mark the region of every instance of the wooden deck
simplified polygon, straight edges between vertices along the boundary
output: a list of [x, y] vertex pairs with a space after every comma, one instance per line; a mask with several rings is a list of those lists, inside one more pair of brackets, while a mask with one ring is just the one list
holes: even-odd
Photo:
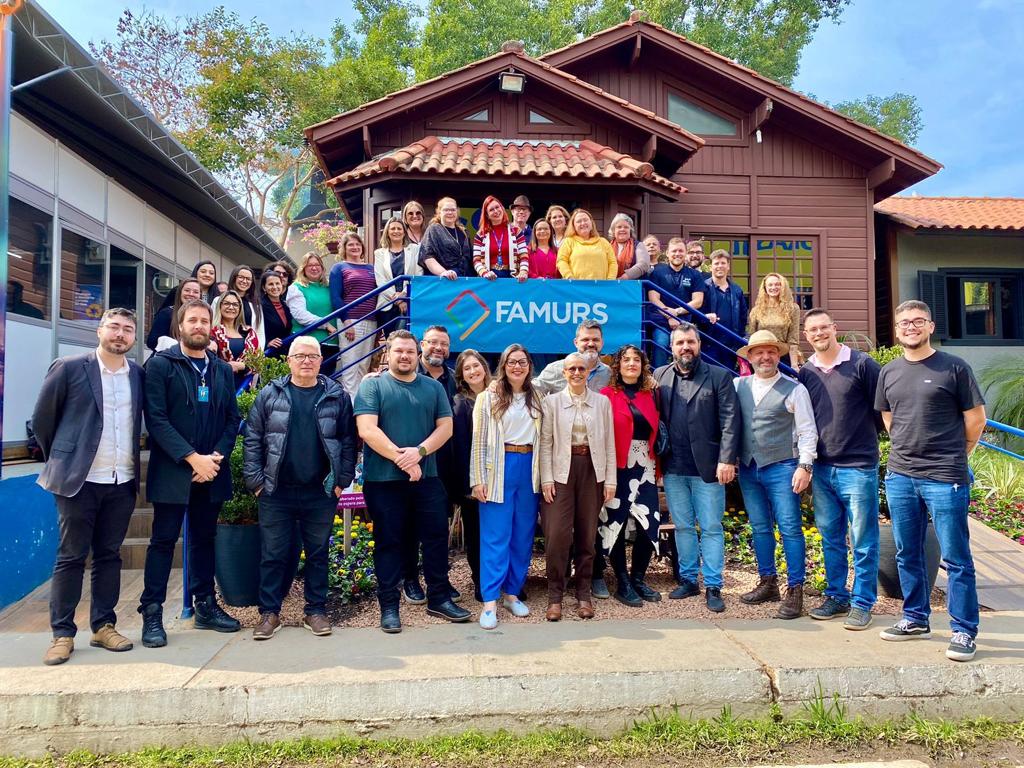
[[[1024, 609], [1024, 547], [973, 518], [968, 518], [972, 552], [975, 564], [979, 602], [984, 608], [999, 611]], [[947, 591], [947, 581], [944, 573], [941, 569], [936, 583], [943, 591]]]

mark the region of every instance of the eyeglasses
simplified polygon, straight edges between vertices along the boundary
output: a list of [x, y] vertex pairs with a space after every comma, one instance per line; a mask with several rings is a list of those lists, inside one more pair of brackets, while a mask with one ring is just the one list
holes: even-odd
[[322, 358], [322, 355], [310, 353], [299, 353], [290, 355], [289, 358], [299, 362], [314, 362]]
[[905, 330], [911, 327], [919, 329], [923, 328], [930, 320], [927, 318], [919, 318], [921, 317], [910, 320], [901, 320], [895, 323], [896, 327]]
[[221, 304], [222, 309], [225, 308], [232, 308], [239, 309], [241, 305], [236, 302], [222, 301]]
[[424, 212], [420, 211], [412, 211], [412, 210], [407, 212], [407, 217], [422, 217]]
[[571, 373], [579, 373], [586, 372], [586, 366], [569, 366], [564, 368], [565, 371]]
[[526, 360], [507, 360], [505, 364], [507, 368], [526, 368], [529, 366], [529, 362]]

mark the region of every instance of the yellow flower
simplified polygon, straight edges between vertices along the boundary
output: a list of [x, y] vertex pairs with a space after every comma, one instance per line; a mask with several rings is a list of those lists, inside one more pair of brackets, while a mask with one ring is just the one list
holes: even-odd
[[353, 538], [357, 538], [357, 531], [353, 530], [350, 535], [352, 539]]
[[373, 548], [375, 546], [375, 542], [372, 540], [368, 542], [368, 546], [369, 548]]

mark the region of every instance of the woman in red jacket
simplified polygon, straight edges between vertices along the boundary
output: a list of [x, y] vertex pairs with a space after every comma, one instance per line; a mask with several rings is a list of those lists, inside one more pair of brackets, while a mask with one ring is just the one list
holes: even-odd
[[[658, 432], [659, 417], [654, 397], [655, 383], [645, 354], [636, 346], [629, 344], [619, 349], [613, 357], [611, 384], [600, 392], [611, 401], [615, 436], [617, 474], [616, 497], [600, 511], [598, 536], [603, 552], [610, 560], [618, 585], [614, 597], [620, 602], [631, 607], [641, 607], [644, 601], [659, 602], [662, 596], [645, 584], [644, 580], [652, 555], [659, 552], [660, 507], [656, 479], [656, 460], [654, 447]], [[631, 520], [636, 529], [633, 547], [631, 571], [627, 570], [625, 551], [627, 525]]]

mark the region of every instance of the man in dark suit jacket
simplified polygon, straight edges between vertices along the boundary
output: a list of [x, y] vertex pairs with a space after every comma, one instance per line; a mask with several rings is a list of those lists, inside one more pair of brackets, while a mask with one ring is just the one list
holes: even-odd
[[177, 318], [179, 345], [153, 355], [147, 363], [145, 411], [151, 449], [147, 478], [147, 496], [154, 508], [152, 533], [145, 564], [144, 587], [139, 609], [143, 616], [142, 642], [145, 647], [162, 647], [168, 642], [162, 621], [162, 610], [176, 545], [186, 513], [189, 521], [189, 590], [194, 598], [196, 628], [230, 632], [239, 631], [240, 623], [224, 612], [216, 602], [214, 591], [214, 545], [217, 521], [223, 503], [232, 497], [230, 459], [240, 423], [232, 369], [208, 349], [213, 312], [204, 301], [194, 300], [181, 305]]
[[[655, 371], [658, 388], [660, 416], [669, 429], [669, 451], [662, 459], [666, 498], [675, 528], [675, 541], [679, 560], [678, 577], [680, 586], [670, 594], [670, 598], [679, 599], [699, 594], [698, 567], [701, 563], [708, 608], [715, 612], [725, 611], [721, 594], [724, 566], [724, 537], [722, 523], [725, 506], [725, 485], [735, 477], [741, 425], [738, 403], [730, 372], [700, 359], [701, 344], [697, 328], [684, 320], [672, 331], [670, 342], [674, 362]], [[697, 522], [701, 530], [698, 547]]]
[[100, 342], [96, 351], [57, 359], [46, 374], [31, 420], [46, 463], [37, 483], [55, 495], [59, 518], [60, 538], [52, 579], [50, 609], [53, 640], [43, 659], [46, 665], [58, 665], [70, 659], [77, 630], [74, 618], [81, 595], [85, 561], [92, 551], [90, 623], [93, 635], [90, 645], [113, 651], [130, 651], [133, 643], [116, 631], [115, 607], [120, 595], [121, 549], [139, 490], [139, 458], [144, 374], [140, 367], [125, 356], [135, 344], [136, 318], [132, 311], [118, 308], [105, 311], [96, 332]]

